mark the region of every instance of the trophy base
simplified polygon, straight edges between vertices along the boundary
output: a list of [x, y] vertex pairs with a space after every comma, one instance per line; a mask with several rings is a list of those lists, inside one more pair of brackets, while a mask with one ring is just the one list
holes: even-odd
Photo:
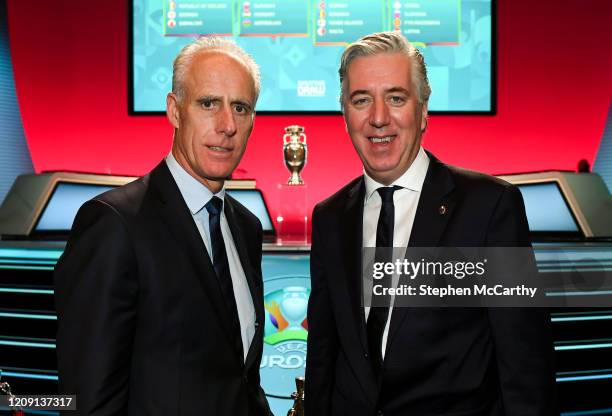
[[307, 210], [307, 185], [303, 184], [277, 184], [278, 194], [278, 214], [277, 218], [278, 232], [277, 244], [281, 245], [304, 244], [308, 244], [308, 224], [309, 218]]
[[292, 186], [299, 186], [304, 185], [304, 182], [300, 176], [297, 172], [294, 172], [289, 178], [287, 184], [287, 185]]

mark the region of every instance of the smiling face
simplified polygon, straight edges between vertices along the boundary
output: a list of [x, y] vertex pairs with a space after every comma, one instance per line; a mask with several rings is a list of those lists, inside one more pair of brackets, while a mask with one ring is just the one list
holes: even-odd
[[347, 130], [368, 174], [379, 183], [389, 185], [407, 171], [419, 151], [422, 133], [427, 126], [427, 104], [422, 105], [418, 102], [417, 91], [414, 87], [411, 76], [412, 66], [409, 58], [401, 53], [383, 53], [375, 55], [355, 58], [349, 65], [346, 76], [347, 86], [344, 102], [344, 114]]
[[247, 142], [253, 126], [256, 95], [254, 81], [245, 65], [233, 56], [217, 50], [210, 50], [195, 54], [188, 66], [182, 84], [182, 97], [170, 92], [167, 97], [167, 117], [175, 128], [172, 153], [180, 165], [191, 175], [215, 193], [221, 189], [224, 181], [236, 168], [245, 150]]

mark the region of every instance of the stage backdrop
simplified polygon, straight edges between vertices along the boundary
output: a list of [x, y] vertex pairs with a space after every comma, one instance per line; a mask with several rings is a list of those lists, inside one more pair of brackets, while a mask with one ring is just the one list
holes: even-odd
[[[586, 3], [579, 0], [526, 2], [500, 0], [498, 4], [497, 116], [435, 116], [430, 119], [424, 145], [445, 162], [491, 173], [504, 173], [550, 169], [574, 169], [578, 160], [584, 157], [592, 163], [602, 134], [612, 90], [612, 55], [609, 50], [612, 40], [612, 3], [608, 0], [593, 0]], [[127, 115], [127, 10], [126, 0], [87, 2], [76, 0], [36, 1], [8, 0], [8, 23], [16, 86], [25, 132], [36, 171], [65, 170], [138, 175], [145, 173], [163, 158], [170, 149], [172, 131], [163, 116], [131, 117]], [[292, 124], [305, 125], [309, 146], [309, 161], [302, 175], [309, 186], [309, 208], [362, 172], [340, 116], [293, 116], [259, 116], [239, 173], [242, 177], [255, 177], [276, 214], [276, 185], [289, 176], [282, 162], [281, 145], [284, 126]]]

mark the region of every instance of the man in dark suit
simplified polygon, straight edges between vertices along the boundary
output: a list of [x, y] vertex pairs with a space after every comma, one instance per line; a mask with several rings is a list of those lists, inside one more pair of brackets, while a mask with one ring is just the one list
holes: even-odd
[[347, 48], [341, 60], [342, 106], [348, 133], [363, 163], [364, 174], [315, 207], [313, 218], [311, 265], [312, 290], [308, 310], [309, 331], [306, 376], [306, 415], [335, 415], [440, 415], [465, 416], [472, 415], [519, 416], [552, 414], [554, 383], [549, 318], [545, 310], [510, 308], [411, 308], [391, 307], [370, 307], [362, 302], [364, 291], [361, 263], [363, 247], [442, 247], [530, 246], [529, 232], [520, 191], [509, 184], [486, 175], [447, 166], [421, 148], [421, 137], [427, 126], [427, 104], [430, 92], [423, 56], [401, 34], [388, 32], [366, 36]]
[[224, 181], [239, 164], [253, 126], [254, 110], [260, 87], [258, 67], [248, 55], [232, 42], [213, 38], [202, 38], [182, 49], [174, 62], [173, 91], [167, 96], [167, 116], [174, 128], [173, 150], [156, 168], [143, 178], [97, 197], [83, 205], [75, 220], [70, 239], [55, 271], [56, 305], [59, 321], [57, 344], [60, 390], [66, 394], [77, 394], [78, 415], [271, 415], [268, 405], [260, 385], [259, 366], [262, 357], [264, 316], [261, 265], [262, 228], [258, 219], [224, 191]]

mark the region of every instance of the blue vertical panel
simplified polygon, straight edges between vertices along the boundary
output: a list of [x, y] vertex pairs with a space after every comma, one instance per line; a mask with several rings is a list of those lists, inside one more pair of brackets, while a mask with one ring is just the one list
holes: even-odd
[[599, 149], [596, 155], [593, 171], [599, 174], [603, 179], [610, 191], [612, 191], [612, 101], [611, 101], [604, 131], [600, 144]]
[[0, 0], [0, 202], [3, 201], [15, 178], [21, 174], [33, 172], [33, 167], [24, 134], [18, 102], [16, 97], [11, 58], [9, 47], [8, 32], [7, 5], [5, 0]]

